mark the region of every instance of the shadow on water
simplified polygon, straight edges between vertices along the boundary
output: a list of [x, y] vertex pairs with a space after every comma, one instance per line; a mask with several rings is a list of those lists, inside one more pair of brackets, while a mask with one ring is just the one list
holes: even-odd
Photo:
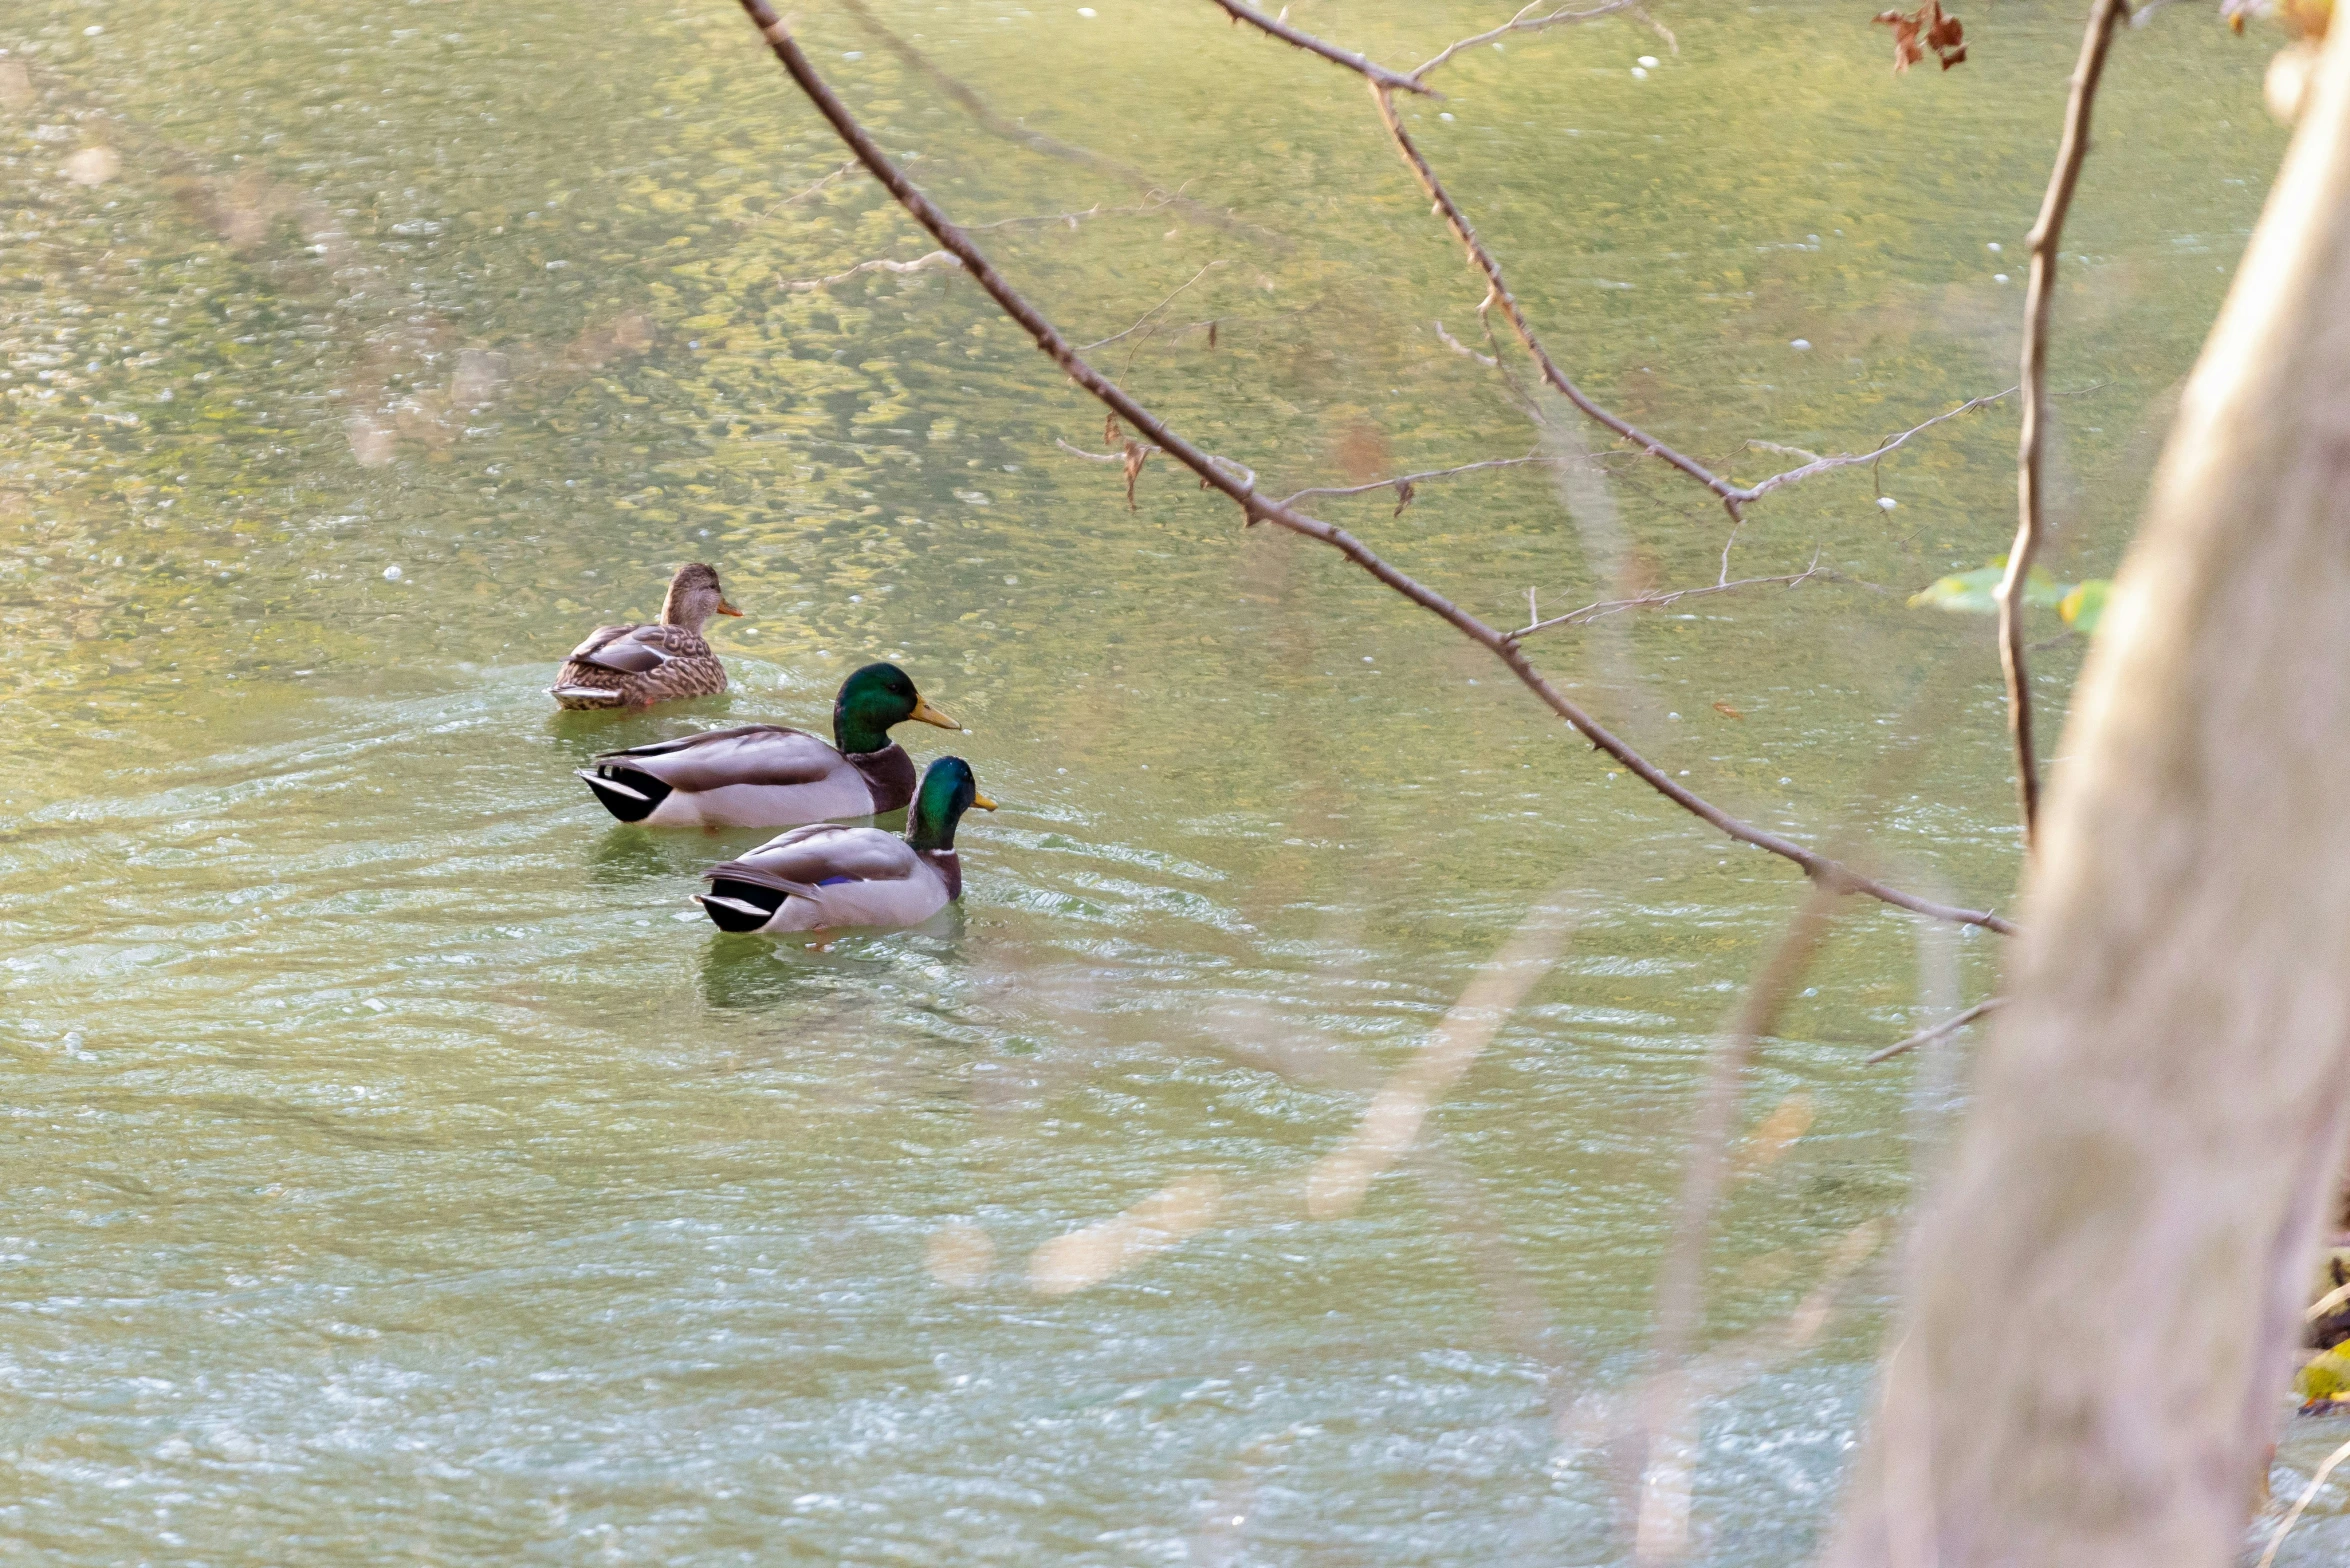
[[704, 1003], [712, 1009], [727, 1011], [764, 1011], [825, 996], [829, 988], [824, 979], [796, 960], [802, 956], [797, 948], [781, 948], [772, 940], [758, 936], [716, 934], [705, 948], [699, 972]]
[[731, 692], [695, 701], [658, 704], [651, 708], [596, 710], [555, 709], [548, 714], [545, 733], [577, 763], [584, 764], [604, 753], [673, 738], [735, 722]]
[[605, 832], [587, 856], [588, 879], [597, 886], [618, 887], [666, 878], [679, 880], [681, 898], [700, 888], [699, 875], [709, 866], [736, 857], [769, 837], [763, 830], [653, 830], [616, 823]]
[[950, 906], [919, 925], [902, 931], [845, 932], [820, 941], [812, 932], [777, 935], [715, 935], [703, 953], [700, 978], [704, 1001], [711, 1008], [732, 1011], [761, 1011], [820, 998], [839, 1001], [844, 993], [902, 978], [907, 968], [951, 958], [965, 933], [965, 919], [960, 905]]

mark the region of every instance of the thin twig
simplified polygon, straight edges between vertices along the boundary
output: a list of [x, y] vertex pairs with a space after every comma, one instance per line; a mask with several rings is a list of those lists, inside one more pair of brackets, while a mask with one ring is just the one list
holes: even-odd
[[1557, 616], [1535, 621], [1509, 634], [1514, 638], [1521, 639], [1542, 631], [1561, 626], [1583, 624], [1629, 610], [1666, 607], [1688, 598], [1706, 596], [1758, 586], [1782, 585], [1791, 589], [1815, 577], [1839, 580], [1833, 571], [1815, 564], [1801, 573], [1747, 579], [1673, 590], [1626, 599], [1599, 601]]
[[897, 274], [913, 274], [939, 267], [958, 268], [962, 263], [951, 253], [944, 250], [935, 250], [910, 261], [877, 258], [860, 263], [840, 273], [823, 278], [787, 281], [782, 286], [796, 292], [814, 291], [876, 271]]
[[1465, 213], [1458, 207], [1406, 131], [1387, 87], [1375, 78], [1368, 79], [1379, 114], [1399, 152], [1487, 284], [1488, 293], [1480, 311], [1498, 308], [1549, 384], [1591, 420], [1690, 476], [1718, 495], [1735, 521], [1745, 497], [1734, 485], [1593, 401], [1566, 375], [1546, 351], [1508, 287], [1497, 261], [1479, 240]]
[[[1055, 444], [1068, 454], [1093, 462], [1124, 464], [1131, 454], [1128, 448], [1105, 452], [1098, 452], [1079, 447], [1056, 435]], [[1207, 461], [1217, 466], [1247, 489], [1253, 490], [1257, 477], [1255, 471], [1246, 465], [1223, 455], [1210, 453], [1205, 455]], [[1172, 455], [1189, 466], [1189, 460], [1180, 452], [1168, 453], [1166, 448], [1146, 442], [1133, 442], [1130, 449], [1148, 455]]]
[[1547, 0], [1534, 0], [1509, 21], [1488, 31], [1453, 43], [1409, 74], [1412, 81], [1420, 81], [1464, 50], [1501, 39], [1515, 33], [1541, 30], [1556, 26], [1574, 25], [1640, 9], [1636, 0], [1611, 0], [1590, 10], [1578, 11], [1562, 8], [1540, 17], [1529, 17], [1529, 13], [1539, 9]]
[[1172, 194], [1136, 205], [1112, 207], [1099, 203], [1086, 209], [1047, 214], [1019, 216], [966, 225], [968, 232], [984, 232], [1031, 225], [1060, 224], [1075, 229], [1084, 220], [1098, 217], [1154, 214], [1176, 204], [1183, 193], [1179, 190]]
[[2290, 1532], [2333, 1470], [2346, 1459], [2350, 1459], [2350, 1443], [2345, 1443], [2327, 1456], [2317, 1469], [2307, 1487], [2280, 1524], [2256, 1568], [2270, 1568], [2285, 1537]]
[[[1108, 463], [1122, 463], [1126, 457], [1123, 451], [1095, 452], [1077, 446], [1056, 435], [1055, 444], [1068, 454], [1090, 461]], [[1161, 452], [1160, 448], [1146, 445], [1145, 450], [1155, 455]]]
[[1436, 337], [1456, 354], [1484, 363], [1488, 368], [1499, 368], [1498, 356], [1482, 354], [1462, 343], [1447, 331], [1440, 319], [1433, 323]]
[[[1569, 379], [1544, 347], [1510, 289], [1495, 257], [1481, 242], [1464, 211], [1454, 201], [1405, 128], [1392, 100], [1390, 76], [1360, 56], [1272, 21], [1237, 0], [1213, 0], [1237, 20], [1246, 20], [1287, 41], [1355, 70], [1365, 78], [1383, 122], [1401, 156], [1485, 282], [1488, 291], [1479, 312], [1498, 309], [1550, 385], [1592, 421], [1705, 486], [1719, 498], [1736, 526], [1743, 521], [1743, 507], [1769, 490], [1797, 480], [1778, 475], [1753, 488], [1741, 487], [1598, 404]], [[1854, 461], [1872, 461], [1883, 452]]]
[[1347, 51], [1288, 25], [1284, 20], [1268, 16], [1239, 0], [1213, 0], [1237, 23], [1245, 21], [1270, 36], [1364, 75], [1369, 80], [1387, 87], [1435, 97], [1443, 96], [1418, 81], [1416, 75], [1407, 75], [1376, 64], [1363, 55]]
[[2117, 24], [2129, 15], [2127, 0], [2094, 0], [2078, 63], [2072, 76], [2059, 151], [2038, 218], [2027, 239], [2030, 258], [2022, 358], [2022, 429], [2019, 454], [2019, 523], [1997, 593], [2002, 661], [2015, 755], [2019, 804], [2027, 856], [2034, 853], [2040, 788], [2035, 751], [2023, 612], [2028, 575], [2041, 542], [2043, 526], [2043, 463], [2047, 349], [2061, 233], [2087, 156], [2094, 99]]
[[1211, 271], [1228, 264], [1224, 259], [1216, 259], [1206, 264], [1188, 280], [1170, 293], [1127, 328], [1115, 334], [1078, 346], [1077, 352], [1087, 352], [1121, 340], [1140, 330], [1179, 296], [1195, 285]]
[[1290, 506], [1309, 496], [1343, 497], [1359, 495], [1484, 470], [1532, 465], [1554, 466], [1555, 461], [1536, 452], [1520, 457], [1484, 460], [1454, 467], [1399, 475], [1364, 484], [1346, 487], [1313, 487], [1302, 489], [1280, 499], [1277, 505]]
[[769, 211], [778, 210], [795, 204], [825, 189], [843, 177], [859, 168], [858, 161], [852, 158], [796, 193], [777, 202]]
[[2013, 924], [1995, 914], [1949, 907], [1894, 888], [1797, 842], [1743, 822], [1698, 796], [1629, 746], [1561, 692], [1526, 659], [1515, 641], [1388, 563], [1347, 531], [1256, 494], [1253, 480], [1243, 480], [1179, 434], [1083, 359], [1060, 332], [1003, 277], [983, 253], [890, 160], [811, 65], [767, 0], [741, 1], [784, 69], [870, 171], [920, 224], [961, 261], [966, 271], [1072, 380], [1157, 447], [1238, 504], [1248, 524], [1267, 522], [1331, 547], [1369, 575], [1487, 649], [1550, 710], [1649, 786], [1727, 835], [1783, 857], [1800, 867], [1818, 887], [1839, 893], [1859, 893], [1919, 913], [2012, 934]]
[[1643, 5], [1634, 5], [1625, 13], [1652, 31], [1667, 45], [1668, 52], [1678, 56], [1678, 38], [1668, 26], [1648, 12]]
[[1775, 490], [1839, 468], [1875, 463], [1926, 430], [1979, 408], [2002, 400], [2019, 390], [2012, 387], [2001, 392], [1971, 399], [1908, 430], [1887, 438], [1876, 447], [1865, 453], [1818, 457], [1793, 449], [1750, 440], [1748, 446], [1812, 458], [1802, 466], [1774, 475], [1749, 488], [1744, 499], [1757, 499]]
[[1867, 1064], [1881, 1063], [1952, 1035], [2003, 1005], [2004, 997], [1992, 996], [1943, 1021], [1865, 1058]]

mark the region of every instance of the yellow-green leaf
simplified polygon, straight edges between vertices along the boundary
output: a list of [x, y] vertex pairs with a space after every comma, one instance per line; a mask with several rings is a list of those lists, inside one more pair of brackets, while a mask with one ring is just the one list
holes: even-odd
[[2085, 635], [2094, 634], [2104, 612], [2111, 585], [2110, 579], [2088, 579], [2074, 586], [2058, 605], [2059, 615], [2075, 630]]
[[[1911, 607], [1931, 607], [1964, 613], [1993, 614], [1997, 611], [1996, 591], [2005, 573], [2005, 557], [1999, 557], [1982, 569], [1943, 577], [1908, 599]], [[2058, 584], [2043, 568], [2034, 567], [2025, 580], [2024, 603], [2030, 607], [2057, 607], [2070, 591], [2070, 585]]]

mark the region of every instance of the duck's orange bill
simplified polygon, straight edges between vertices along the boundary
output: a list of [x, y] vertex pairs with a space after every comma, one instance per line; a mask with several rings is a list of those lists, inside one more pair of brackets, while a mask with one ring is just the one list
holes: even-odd
[[914, 709], [909, 717], [914, 720], [951, 730], [961, 730], [963, 726], [918, 694]]
[[977, 807], [991, 811], [997, 810], [998, 806], [996, 802], [984, 795], [975, 792], [973, 802]]
[[740, 617], [744, 613], [722, 598], [717, 608], [718, 614]]

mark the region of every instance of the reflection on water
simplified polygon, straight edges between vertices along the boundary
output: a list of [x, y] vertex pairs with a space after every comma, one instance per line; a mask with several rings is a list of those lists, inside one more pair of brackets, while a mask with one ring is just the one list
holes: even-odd
[[[0, 1534], [58, 1563], [437, 1560], [1604, 1561], [1624, 1556], [1617, 1411], [1636, 1381], [1704, 1041], [1797, 894], [1784, 867], [1703, 834], [1548, 725], [1479, 656], [1311, 546], [1250, 531], [1159, 462], [1136, 485], [1057, 446], [1099, 447], [1100, 422], [955, 274], [853, 268], [929, 250], [786, 87], [733, 13], [645, 1], [378, 8], [25, 0], [0, 19], [0, 610], [15, 692], [0, 803], [7, 1286]], [[1653, 34], [1601, 25], [1475, 52], [1414, 124], [1556, 347], [1617, 408], [1750, 481], [1782, 460], [1745, 442], [1846, 451], [2011, 380], [2019, 289], [2000, 279], [2036, 205], [2073, 43], [2067, 17], [1986, 12], [1963, 71], [1895, 81], [1864, 15], [1766, 9], [1674, 19], [1682, 51], [1635, 79]], [[880, 7], [881, 20], [985, 95], [977, 118], [848, 10], [804, 18], [810, 50], [880, 133], [1081, 342], [1141, 395], [1280, 490], [1577, 446], [1436, 333], [1472, 340], [1477, 295], [1344, 77], [1180, 7]], [[1877, 855], [1968, 903], [2004, 903], [2015, 869], [1995, 662], [1980, 624], [1907, 610], [1901, 592], [2003, 549], [2012, 503], [2011, 409], [1945, 425], [1871, 475], [1848, 473], [1773, 497], [1735, 543], [1737, 573], [1831, 563], [1848, 579], [1548, 635], [1544, 667], [1717, 801], [1778, 830], [1823, 834], [1865, 787]], [[1891, 912], [1851, 909], [1759, 1067], [1714, 1263], [1695, 1519], [1710, 1561], [1797, 1561], [1831, 1500], [1879, 1326], [1867, 1272], [1798, 1345], [1773, 1339], [1907, 1198], [1915, 1064], [1871, 1070], [1858, 1057], [1991, 983], [1979, 934], [1930, 950]], [[2059, 310], [2056, 474], [2059, 576], [2111, 567], [2163, 421], [2275, 163], [2254, 50], [2179, 8], [2118, 50]], [[715, 935], [688, 899], [702, 869], [763, 837], [616, 828], [569, 772], [598, 752], [726, 722], [827, 727], [840, 678], [873, 657], [898, 661], [973, 733], [906, 740], [968, 757], [1003, 810], [963, 830], [967, 901], [936, 929], [801, 947]], [[1329, 501], [1328, 513], [1488, 618], [1714, 578], [1723, 520], [1661, 472], [1610, 454]], [[715, 629], [733, 692], [649, 715], [553, 714], [542, 688], [590, 626], [650, 616], [680, 560], [712, 560], [748, 616]], [[1302, 1174], [1349, 1148], [1481, 966], [1563, 881], [1580, 912], [1573, 945], [1321, 1218]], [[1493, 16], [1382, 0], [1303, 18], [1388, 58], [1420, 59]], [[1897, 785], [1863, 783], [1920, 732]], [[2077, 655], [2046, 655], [2054, 705]]]

